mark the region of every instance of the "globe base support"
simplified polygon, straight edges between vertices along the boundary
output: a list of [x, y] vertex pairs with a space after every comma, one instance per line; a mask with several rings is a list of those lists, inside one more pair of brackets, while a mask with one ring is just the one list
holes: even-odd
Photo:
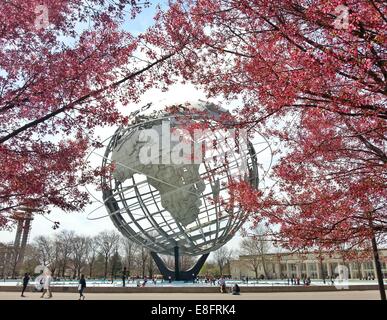
[[181, 271], [179, 264], [179, 249], [177, 246], [174, 248], [175, 264], [175, 270], [171, 270], [171, 269], [167, 267], [165, 263], [156, 252], [151, 252], [151, 255], [164, 279], [167, 280], [169, 279], [179, 281], [193, 281], [197, 276], [209, 255], [209, 253], [203, 254], [195, 264], [195, 265], [186, 271]]

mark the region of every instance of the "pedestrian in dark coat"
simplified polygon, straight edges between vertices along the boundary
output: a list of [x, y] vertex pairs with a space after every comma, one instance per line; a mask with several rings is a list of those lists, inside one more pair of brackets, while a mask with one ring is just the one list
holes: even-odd
[[29, 274], [27, 273], [25, 273], [23, 280], [23, 287], [21, 295], [21, 297], [25, 297], [24, 294], [25, 291], [28, 285], [30, 278]]
[[79, 300], [83, 300], [85, 299], [85, 295], [84, 297], [83, 292], [86, 287], [86, 283], [85, 276], [82, 274], [80, 279], [79, 282], [78, 290], [80, 295]]

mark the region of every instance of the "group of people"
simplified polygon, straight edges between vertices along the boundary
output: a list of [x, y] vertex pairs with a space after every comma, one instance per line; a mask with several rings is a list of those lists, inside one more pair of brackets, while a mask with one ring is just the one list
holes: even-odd
[[[145, 276], [142, 283], [141, 282], [140, 280], [137, 280], [137, 287], [145, 287], [148, 282], [148, 278], [149, 277]], [[155, 277], [153, 279], [152, 277], [152, 282], [155, 286], [157, 283], [157, 278]], [[125, 286], [124, 284], [123, 286]]]
[[[217, 281], [220, 287], [220, 292], [223, 293], [227, 293], [228, 291], [226, 285], [226, 280], [224, 277], [220, 277]], [[143, 280], [137, 279], [136, 286], [139, 287], [145, 287], [149, 280], [150, 280], [147, 276], [144, 276]], [[240, 288], [237, 283], [231, 288], [231, 293], [234, 295], [239, 295], [240, 293]], [[126, 277], [126, 270], [124, 269], [122, 276], [122, 282], [124, 288], [126, 284], [127, 275]], [[216, 279], [214, 278], [207, 278], [205, 279], [206, 283], [209, 282], [214, 285], [216, 285]], [[156, 277], [150, 279], [154, 283], [152, 284], [156, 285], [157, 283], [157, 279]], [[170, 275], [167, 280], [170, 283], [172, 283], [172, 278]], [[197, 279], [193, 274], [193, 281], [194, 283], [198, 280]], [[164, 282], [164, 279], [161, 281]]]
[[[216, 285], [216, 284], [218, 280], [218, 284], [220, 279], [217, 280], [215, 277], [207, 277], [203, 279], [205, 280], [201, 282], [204, 282], [206, 284]], [[226, 278], [223, 277], [225, 281]]]
[[[38, 291], [42, 292], [42, 294], [40, 298], [44, 298], [47, 293], [49, 299], [53, 297], [51, 289], [52, 278], [51, 273], [49, 270], [47, 270], [44, 272], [39, 276], [35, 279], [35, 289]], [[84, 300], [85, 298], [84, 294], [83, 293], [86, 287], [86, 283], [85, 276], [82, 274], [80, 278], [78, 286], [79, 300]], [[28, 286], [30, 279], [31, 278], [29, 273], [25, 273], [22, 283], [22, 288], [21, 297], [26, 297], [24, 294]]]
[[[299, 285], [301, 284], [301, 280], [300, 277], [296, 277], [292, 276], [292, 277], [287, 279], [288, 286], [289, 285]], [[304, 286], [309, 286], [311, 284], [311, 280], [310, 277], [303, 277], [302, 280]]]
[[360, 276], [359, 280], [375, 280], [375, 276], [374, 274], [368, 273], [368, 275], [363, 276], [365, 277]]
[[[121, 280], [122, 278], [122, 285], [124, 288], [129, 281], [130, 280], [131, 280], [133, 284], [136, 279], [137, 288], [138, 287], [145, 287], [149, 280], [151, 280], [154, 285], [158, 284], [157, 283], [157, 278], [156, 276], [150, 279], [145, 275], [141, 284], [141, 279], [137, 274], [136, 278], [135, 276], [129, 277], [127, 273], [127, 269], [125, 268], [123, 269]], [[169, 278], [169, 283], [173, 282], [172, 281], [172, 279], [170, 276]]]

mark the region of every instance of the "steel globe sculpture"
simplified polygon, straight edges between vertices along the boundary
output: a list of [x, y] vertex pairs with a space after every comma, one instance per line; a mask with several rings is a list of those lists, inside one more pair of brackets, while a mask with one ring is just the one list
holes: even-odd
[[[217, 130], [216, 121], [228, 115], [227, 111], [211, 103], [199, 102], [175, 106], [171, 109], [166, 109], [149, 113], [138, 111], [132, 114], [132, 123], [117, 130], [109, 142], [103, 160], [103, 167], [111, 167], [110, 174], [102, 178], [104, 203], [115, 226], [124, 236], [149, 249], [161, 273], [167, 278], [184, 280], [196, 276], [210, 252], [222, 246], [232, 238], [246, 220], [247, 216], [233, 201], [227, 186], [236, 179], [248, 181], [256, 189], [259, 183], [257, 159], [252, 143], [238, 131], [236, 135], [232, 130]], [[201, 256], [195, 265], [189, 270], [179, 270], [179, 254]], [[175, 270], [168, 269], [158, 254], [175, 255]], [[207, 130], [203, 130], [202, 123], [206, 122]]]

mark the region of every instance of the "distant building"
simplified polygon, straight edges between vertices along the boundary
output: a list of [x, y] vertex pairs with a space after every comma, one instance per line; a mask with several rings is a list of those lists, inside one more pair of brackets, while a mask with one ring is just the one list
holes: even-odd
[[[295, 253], [283, 253], [279, 254], [266, 254], [262, 256], [241, 255], [238, 260], [231, 261], [230, 266], [231, 275], [233, 278], [240, 279], [247, 277], [251, 279], [256, 278], [255, 266], [257, 271], [258, 278], [275, 279], [281, 279], [295, 277], [309, 277], [312, 279], [318, 279], [334, 277], [339, 272], [338, 267], [339, 265], [347, 267], [348, 279], [372, 279], [376, 278], [375, 264], [372, 259], [367, 260], [361, 259], [343, 259], [342, 255], [336, 254], [330, 255], [326, 254], [320, 259], [318, 255], [314, 253], [299, 254]], [[387, 279], [387, 249], [381, 249], [379, 252], [383, 275]]]
[[19, 211], [15, 211], [12, 218], [17, 222], [16, 232], [15, 239], [13, 244], [0, 244], [0, 278], [7, 278], [9, 277], [14, 278], [18, 275], [24, 260], [24, 256], [30, 233], [32, 220], [33, 220], [32, 212], [37, 210], [27, 208], [23, 208]]
[[10, 273], [12, 272], [12, 267], [13, 263], [12, 263], [14, 255], [14, 246], [10, 244], [8, 244], [0, 243], [0, 278], [7, 278]]

